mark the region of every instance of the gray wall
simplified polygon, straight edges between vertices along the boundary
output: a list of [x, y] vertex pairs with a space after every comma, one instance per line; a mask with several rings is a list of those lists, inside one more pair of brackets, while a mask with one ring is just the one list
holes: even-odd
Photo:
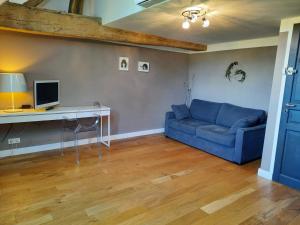
[[276, 62], [274, 71], [274, 75], [270, 101], [269, 110], [268, 120], [267, 124], [265, 140], [262, 160], [261, 165], [261, 169], [266, 171], [270, 171], [274, 168], [270, 168], [272, 159], [272, 153], [277, 146], [278, 128], [277, 130], [278, 122], [278, 112], [282, 102], [280, 101], [281, 97], [281, 87], [283, 80], [283, 74], [284, 62], [287, 49], [288, 32], [283, 32], [285, 33], [280, 33], [279, 38], [278, 49], [276, 58]]
[[[235, 50], [216, 52], [200, 54], [190, 55], [189, 60], [189, 72], [190, 82], [192, 89], [192, 98], [196, 98], [220, 102], [226, 102], [246, 107], [268, 110], [269, 104], [276, 52], [276, 47], [264, 47], [262, 48], [256, 48], [239, 50]], [[227, 68], [232, 61], [239, 61], [239, 68], [240, 68], [247, 72], [247, 78], [245, 82], [241, 83], [235, 80], [231, 81], [231, 82], [225, 79], [225, 72]], [[195, 77], [194, 80], [191, 78]]]
[[[91, 105], [95, 99], [112, 108], [112, 133], [114, 134], [153, 129], [163, 127], [165, 112], [169, 110], [172, 103], [182, 103], [184, 99], [184, 84], [188, 76], [188, 56], [183, 54], [133, 47], [84, 41], [34, 36], [9, 32], [0, 32], [0, 71], [4, 72], [10, 70], [24, 72], [31, 89], [33, 80], [56, 79], [61, 80], [61, 106], [72, 106]], [[58, 122], [43, 122], [41, 123], [15, 125], [9, 137], [21, 136], [22, 142], [21, 146], [26, 146], [59, 142]], [[130, 60], [130, 72], [125, 72], [118, 71], [118, 56], [128, 56]], [[137, 64], [138, 60], [150, 62], [150, 73], [137, 72]], [[3, 124], [0, 128], [0, 149], [8, 149], [7, 140], [1, 140], [9, 126]], [[0, 106], [4, 108], [11, 103], [2, 96]], [[33, 101], [27, 96], [16, 102], [19, 104]]]

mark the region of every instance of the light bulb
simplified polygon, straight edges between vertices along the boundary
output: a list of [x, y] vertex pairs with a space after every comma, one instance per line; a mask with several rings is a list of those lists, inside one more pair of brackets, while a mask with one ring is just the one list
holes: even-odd
[[185, 29], [189, 29], [190, 28], [190, 24], [188, 20], [189, 19], [185, 19], [183, 23], [182, 24], [182, 28]]
[[205, 18], [204, 17], [202, 21], [203, 21], [202, 27], [203, 25], [204, 28], [209, 27], [210, 23], [211, 22], [207, 19]]
[[193, 14], [192, 14], [191, 18], [191, 22], [194, 23], [196, 22], [198, 18], [197, 15]]

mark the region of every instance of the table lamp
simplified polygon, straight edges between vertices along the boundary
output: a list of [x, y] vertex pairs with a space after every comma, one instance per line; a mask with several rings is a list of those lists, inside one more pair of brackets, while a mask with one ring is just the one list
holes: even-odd
[[22, 112], [22, 109], [17, 109], [15, 108], [15, 104], [14, 93], [26, 92], [27, 91], [27, 87], [24, 75], [21, 73], [0, 73], [0, 92], [5, 93], [11, 93], [12, 108], [7, 110], [5, 110], [5, 112], [12, 113], [18, 112]]

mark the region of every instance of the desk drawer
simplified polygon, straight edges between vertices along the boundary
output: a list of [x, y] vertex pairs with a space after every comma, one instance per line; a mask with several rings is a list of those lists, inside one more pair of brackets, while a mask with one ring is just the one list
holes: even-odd
[[[76, 113], [67, 113], [63, 114], [52, 114], [38, 115], [31, 116], [33, 117], [29, 119], [31, 120], [29, 121], [46, 121], [59, 120], [63, 120], [65, 118], [70, 118], [68, 119], [76, 118]], [[25, 121], [28, 121], [28, 118], [25, 118]], [[24, 117], [26, 117], [25, 115]]]
[[65, 118], [63, 117], [72, 118], [76, 118], [76, 113], [66, 113], [62, 114], [45, 114], [27, 115], [22, 115], [13, 117], [7, 116], [9, 117], [1, 117], [0, 120], [0, 124], [15, 123], [30, 122], [47, 121], [58, 120], [62, 120]]
[[77, 110], [67, 112], [61, 111], [52, 111], [38, 112], [40, 111], [34, 112], [28, 112], [28, 114], [25, 112], [21, 114], [11, 115], [12, 114], [2, 115], [0, 117], [0, 124], [18, 123], [29, 122], [48, 121], [59, 120], [63, 120], [65, 117], [71, 119], [78, 118], [82, 118], [95, 117], [95, 113], [97, 115], [104, 116], [108, 116], [110, 115], [110, 111], [109, 109], [105, 110], [97, 110], [91, 109], [91, 111], [75, 111]]
[[82, 118], [95, 117], [95, 115], [98, 115], [97, 112], [92, 112], [94, 111], [90, 112], [82, 112], [76, 113], [76, 117], [78, 118]]
[[106, 111], [101, 111], [100, 113], [96, 113], [102, 116], [109, 116], [110, 115], [110, 111], [108, 110]]
[[[62, 120], [66, 118], [71, 119], [77, 118], [76, 117], [76, 113], [64, 113], [62, 114], [56, 114], [56, 116], [53, 115], [53, 120]], [[51, 114], [50, 116], [52, 116]]]
[[104, 116], [110, 115], [110, 111], [92, 111], [90, 112], [83, 112], [77, 113], [77, 118], [82, 118], [95, 117], [95, 115], [99, 115]]

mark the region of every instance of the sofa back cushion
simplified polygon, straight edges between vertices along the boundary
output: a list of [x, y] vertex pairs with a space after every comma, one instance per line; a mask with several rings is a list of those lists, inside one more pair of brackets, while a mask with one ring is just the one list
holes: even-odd
[[236, 131], [240, 128], [244, 128], [251, 127], [257, 124], [258, 118], [254, 116], [249, 116], [251, 117], [244, 118], [236, 121], [230, 128], [228, 132], [230, 134], [234, 134], [238, 132]]
[[266, 114], [264, 110], [261, 110], [246, 108], [241, 107], [225, 103], [224, 103], [221, 108], [217, 117], [216, 124], [219, 125], [223, 126], [230, 127], [238, 120], [250, 117], [253, 118], [257, 118], [257, 123], [252, 126], [259, 124], [264, 123], [266, 119]]
[[190, 113], [189, 110], [185, 104], [181, 104], [183, 105], [172, 105], [171, 107], [175, 115], [175, 117], [178, 121], [179, 120], [185, 119], [190, 117]]
[[192, 118], [204, 121], [215, 124], [217, 116], [219, 112], [220, 108], [222, 104], [218, 103], [194, 99], [191, 104], [190, 109], [190, 113], [192, 117]]

